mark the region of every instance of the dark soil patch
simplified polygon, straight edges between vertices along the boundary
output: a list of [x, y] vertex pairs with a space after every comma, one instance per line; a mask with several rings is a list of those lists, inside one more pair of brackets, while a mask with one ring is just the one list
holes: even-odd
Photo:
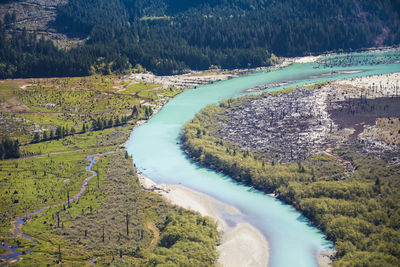
[[377, 118], [388, 117], [400, 117], [400, 97], [383, 97], [385, 98], [369, 99], [362, 98], [356, 99], [350, 99], [345, 101], [337, 102], [334, 109], [329, 110], [331, 119], [338, 125], [340, 129], [347, 128], [354, 128], [355, 132], [349, 137], [349, 141], [354, 141], [363, 130], [365, 125], [374, 125]]

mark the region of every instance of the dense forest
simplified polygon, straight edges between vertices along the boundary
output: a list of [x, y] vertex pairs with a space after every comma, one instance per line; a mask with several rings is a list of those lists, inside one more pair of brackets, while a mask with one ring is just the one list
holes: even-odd
[[57, 49], [51, 42], [23, 32], [9, 31], [16, 17], [7, 13], [0, 23], [0, 78], [86, 75], [94, 72], [109, 73], [124, 73], [137, 63], [149, 70], [162, 75], [185, 72], [190, 69], [206, 69], [214, 66], [224, 68], [244, 68], [270, 65], [272, 53], [281, 56], [299, 56], [327, 51], [353, 50], [375, 46], [400, 44], [400, 5], [398, 1], [384, 0], [377, 1], [371, 0], [362, 1], [358, 0], [323, 1], [313, 0], [280, 0], [276, 1], [236, 0], [232, 1], [222, 0], [189, 1], [174, 0], [70, 0], [66, 5], [58, 7], [57, 16], [53, 26], [60, 32], [88, 39], [84, 45], [66, 50]]
[[266, 193], [274, 193], [281, 200], [292, 205], [300, 211], [325, 233], [328, 238], [334, 242], [337, 253], [333, 266], [400, 266], [400, 222], [399, 183], [400, 169], [399, 165], [388, 165], [385, 161], [357, 153], [355, 148], [351, 146], [338, 149], [337, 154], [354, 164], [355, 170], [351, 176], [345, 179], [341, 179], [344, 173], [344, 169], [335, 158], [322, 154], [314, 155], [303, 161], [281, 164], [268, 160], [265, 154], [258, 151], [244, 151], [235, 144], [217, 137], [216, 130], [220, 121], [226, 114], [226, 106], [221, 102], [220, 106], [210, 105], [197, 114], [195, 118], [186, 124], [182, 136], [183, 146], [187, 154], [194, 160], [205, 166], [223, 173], [242, 183], [260, 190]]
[[0, 145], [0, 159], [2, 160], [12, 158], [18, 158], [20, 157], [19, 144], [18, 140], [14, 140], [6, 139], [5, 140], [1, 140]]

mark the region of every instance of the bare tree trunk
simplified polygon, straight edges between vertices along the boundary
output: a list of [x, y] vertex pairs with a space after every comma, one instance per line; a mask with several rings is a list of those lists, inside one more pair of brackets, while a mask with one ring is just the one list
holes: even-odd
[[126, 231], [128, 238], [129, 236], [129, 215], [127, 211], [126, 216]]
[[67, 192], [67, 198], [68, 208], [70, 208], [70, 202], [69, 193], [69, 189]]

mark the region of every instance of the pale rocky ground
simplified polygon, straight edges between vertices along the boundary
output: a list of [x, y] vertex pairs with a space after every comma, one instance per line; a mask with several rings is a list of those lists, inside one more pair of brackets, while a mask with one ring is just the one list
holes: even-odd
[[[306, 56], [302, 57], [284, 58], [280, 58], [281, 60], [281, 67], [284, 67], [294, 63], [310, 63], [318, 61], [321, 57], [331, 55], [335, 55], [335, 53], [328, 53], [330, 52], [316, 56]], [[365, 52], [386, 52], [399, 51], [400, 47], [375, 47], [373, 48], [365, 49]]]
[[[315, 153], [320, 149], [323, 140], [329, 131], [331, 123], [326, 108], [325, 100], [328, 93], [328, 88], [323, 88], [317, 91], [319, 92], [306, 89], [299, 89], [288, 93], [262, 98], [251, 100], [242, 107], [229, 111], [225, 115], [230, 119], [220, 123], [220, 128], [217, 134], [224, 139], [240, 145], [243, 150], [268, 150], [273, 158], [280, 154], [282, 162], [291, 161], [302, 160], [310, 154]], [[294, 99], [297, 101], [290, 101]]]
[[330, 252], [324, 251], [319, 254], [317, 258], [317, 262], [319, 266], [320, 267], [327, 267], [332, 266], [332, 257], [336, 256], [335, 255], [335, 252]]
[[[248, 99], [238, 108], [227, 110], [220, 124], [217, 134], [224, 139], [239, 145], [244, 150], [252, 150], [268, 152], [271, 161], [288, 162], [294, 162], [304, 159], [313, 154], [328, 152], [342, 145], [357, 144], [361, 152], [380, 158], [382, 153], [391, 153], [393, 157], [400, 150], [400, 124], [398, 119], [400, 99], [400, 73], [378, 75], [332, 82], [318, 89], [299, 88], [287, 93]], [[397, 163], [400, 159], [395, 157], [391, 160]]]
[[[400, 118], [399, 114], [394, 114], [396, 115], [382, 117], [376, 119], [375, 123], [368, 125], [364, 125], [363, 130], [358, 137], [358, 142], [363, 143], [364, 151], [375, 156], [382, 151], [394, 151], [399, 155], [400, 149]], [[391, 73], [393, 74], [377, 75], [357, 78], [353, 79], [337, 81], [336, 84], [353, 97], [358, 97], [362, 96], [367, 99], [385, 98], [398, 99], [400, 96], [400, 73]], [[389, 164], [400, 164], [400, 156], [395, 156], [389, 160]]]
[[264, 267], [268, 265], [269, 248], [267, 241], [259, 230], [247, 223], [239, 223], [232, 229], [228, 229], [227, 224], [222, 217], [221, 210], [229, 214], [238, 214], [241, 212], [234, 207], [219, 201], [211, 197], [180, 185], [161, 185], [155, 183], [143, 175], [139, 173], [139, 181], [145, 189], [157, 192], [172, 204], [191, 210], [199, 212], [204, 216], [210, 216], [218, 225], [218, 230], [223, 233], [221, 243], [218, 247], [220, 254], [217, 264], [219, 266], [240, 267], [245, 266]]
[[239, 223], [234, 229], [224, 234], [222, 239], [222, 243], [219, 247], [220, 255], [218, 266], [242, 267], [243, 266], [268, 266], [268, 244], [261, 233], [257, 229], [246, 223]]
[[308, 57], [284, 58], [279, 58], [279, 62], [273, 66], [250, 69], [239, 69], [229, 70], [213, 69], [201, 71], [192, 71], [189, 73], [177, 75], [163, 76], [158, 76], [149, 72], [143, 73], [134, 73], [123, 79], [131, 82], [154, 83], [162, 84], [163, 89], [173, 87], [183, 89], [195, 88], [207, 84], [230, 79], [243, 75], [249, 72], [260, 70], [274, 70], [280, 68], [286, 67], [294, 63], [299, 63], [314, 62], [321, 56], [310, 56]]
[[10, 25], [10, 31], [20, 31], [25, 28], [28, 32], [34, 33], [52, 40], [54, 44], [61, 48], [68, 48], [75, 47], [84, 43], [85, 39], [67, 37], [67, 36], [56, 31], [50, 24], [55, 20], [57, 6], [66, 4], [69, 0], [22, 0], [8, 3], [0, 3], [0, 17], [2, 17], [8, 12], [11, 16], [15, 11], [16, 18], [16, 22]]
[[246, 72], [248, 70], [239, 70], [227, 71], [217, 70], [213, 71], [211, 70], [209, 71], [193, 71], [187, 74], [166, 76], [157, 76], [151, 73], [134, 73], [127, 77], [127, 80], [134, 82], [153, 83], [157, 83], [162, 84], [163, 88], [168, 88], [173, 87], [183, 89], [194, 88], [203, 85], [223, 80], [231, 79], [232, 78], [237, 77]]
[[342, 90], [346, 92], [349, 96], [347, 97], [360, 97], [361, 93], [365, 98], [389, 97], [396, 96], [400, 96], [400, 72], [395, 72], [397, 73], [368, 76], [350, 79], [340, 80], [335, 82], [334, 84], [340, 86]]

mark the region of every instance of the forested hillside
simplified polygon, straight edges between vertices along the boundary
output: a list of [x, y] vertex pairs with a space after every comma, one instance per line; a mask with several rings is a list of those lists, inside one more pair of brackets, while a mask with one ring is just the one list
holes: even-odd
[[261, 0], [207, 0], [201, 1], [163, 0], [71, 0], [66, 5], [58, 6], [57, 16], [53, 26], [60, 32], [66, 33], [70, 36], [89, 37], [85, 45], [65, 51], [59, 50], [42, 40], [38, 41], [26, 34], [17, 32], [7, 36], [6, 30], [14, 24], [12, 14], [6, 14], [0, 26], [1, 31], [0, 38], [0, 77], [85, 75], [90, 73], [92, 66], [103, 64], [110, 67], [101, 72], [124, 72], [134, 65], [139, 64], [158, 74], [180, 73], [188, 69], [206, 69], [212, 66], [218, 66], [224, 68], [242, 68], [264, 66], [272, 63], [271, 53], [281, 56], [300, 56], [305, 54], [344, 49], [351, 50], [376, 46], [398, 44], [400, 39], [400, 25], [399, 21], [400, 5], [398, 1], [384, 0], [349, 0], [329, 1], [307, 0], [300, 1], [292, 0], [267, 1]]

